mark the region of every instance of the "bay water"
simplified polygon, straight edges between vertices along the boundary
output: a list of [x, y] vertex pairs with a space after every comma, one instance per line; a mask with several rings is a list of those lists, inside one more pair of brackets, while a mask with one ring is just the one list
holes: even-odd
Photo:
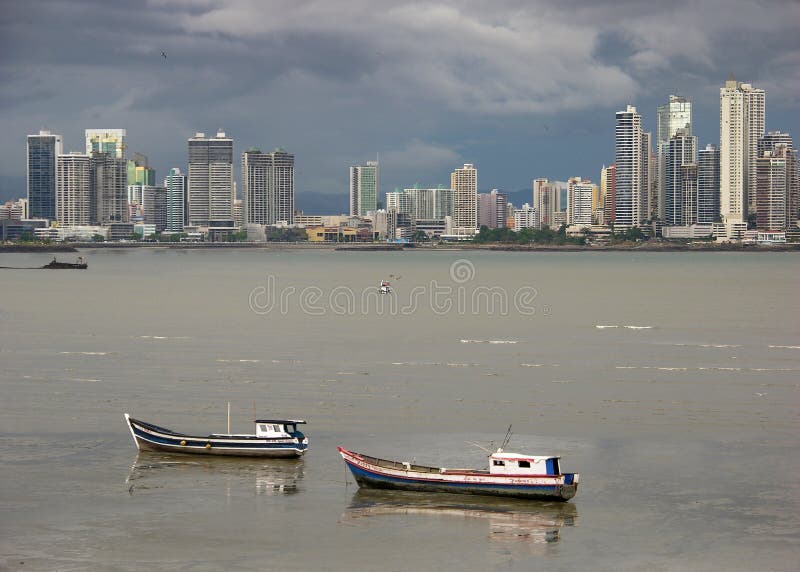
[[[582, 252], [527, 253], [468, 251], [345, 252], [332, 250], [187, 250], [133, 249], [83, 250], [89, 270], [0, 270], [0, 570], [573, 570], [796, 570], [800, 546], [800, 255], [795, 253], [699, 252], [692, 253]], [[486, 467], [486, 453], [473, 444], [496, 449], [511, 424], [510, 452], [562, 455], [562, 469], [582, 474], [578, 495], [568, 503], [525, 502], [478, 497], [359, 491], [336, 451], [337, 445], [375, 456], [446, 467]], [[308, 419], [309, 452], [299, 461], [239, 460], [137, 453], [122, 413], [186, 433], [225, 432], [228, 401], [233, 432], [252, 432], [252, 416]], [[3, 253], [0, 266], [42, 266], [50, 255]], [[391, 294], [376, 294], [381, 280], [391, 281]]]

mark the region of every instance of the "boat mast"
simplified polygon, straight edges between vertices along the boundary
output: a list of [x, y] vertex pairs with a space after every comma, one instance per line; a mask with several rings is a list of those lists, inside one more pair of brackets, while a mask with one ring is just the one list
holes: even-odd
[[228, 400], [227, 405], [227, 433], [230, 434], [230, 403]]
[[508, 444], [512, 435], [512, 425], [510, 424], [507, 430], [506, 436], [505, 436], [500, 448], [500, 449], [504, 449]]

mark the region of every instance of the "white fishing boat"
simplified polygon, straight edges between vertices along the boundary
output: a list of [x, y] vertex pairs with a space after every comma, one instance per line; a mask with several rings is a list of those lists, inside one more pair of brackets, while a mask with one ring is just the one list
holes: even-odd
[[501, 496], [532, 499], [566, 501], [575, 496], [579, 481], [579, 474], [561, 472], [559, 456], [543, 456], [508, 453], [501, 448], [489, 455], [489, 469], [456, 469], [418, 465], [410, 462], [386, 460], [349, 451], [339, 446], [339, 452], [355, 478], [359, 486], [369, 488], [397, 489], [421, 492], [452, 493]]

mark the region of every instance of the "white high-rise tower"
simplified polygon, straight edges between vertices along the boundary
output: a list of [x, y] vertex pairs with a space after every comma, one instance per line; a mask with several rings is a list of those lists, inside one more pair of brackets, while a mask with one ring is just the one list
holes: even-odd
[[454, 205], [453, 225], [455, 234], [475, 234], [477, 230], [477, 170], [474, 165], [467, 163], [461, 168], [455, 169], [451, 174], [451, 185], [454, 195]]
[[765, 93], [763, 89], [754, 89], [751, 84], [739, 83], [731, 77], [720, 90], [720, 209], [723, 220], [726, 224], [746, 222], [748, 214], [756, 213], [756, 163], [758, 156], [758, 143], [765, 130]]
[[650, 134], [642, 132], [641, 116], [634, 107], [629, 105], [625, 110], [616, 112], [616, 136], [615, 213], [614, 220], [616, 225], [623, 228], [638, 226], [644, 219], [648, 218], [647, 207], [649, 163], [649, 144]]

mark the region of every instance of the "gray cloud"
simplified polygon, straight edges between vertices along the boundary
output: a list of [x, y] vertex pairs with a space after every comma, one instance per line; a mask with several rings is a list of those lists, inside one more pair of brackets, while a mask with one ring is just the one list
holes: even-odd
[[67, 148], [80, 148], [83, 128], [107, 126], [128, 128], [131, 150], [146, 152], [162, 175], [169, 167], [185, 165], [186, 138], [197, 130], [210, 131], [223, 127], [241, 148], [282, 146], [298, 155], [298, 191], [346, 192], [347, 166], [381, 154], [384, 190], [417, 182], [447, 182], [450, 170], [464, 161], [476, 162], [486, 187], [523, 188], [536, 176], [563, 178], [577, 173], [596, 179], [600, 166], [613, 155], [613, 111], [631, 101], [645, 114], [645, 125], [653, 128], [655, 106], [676, 90], [694, 98], [697, 129], [703, 140], [715, 141], [718, 88], [730, 72], [767, 89], [768, 127], [796, 130], [800, 93], [800, 46], [797, 41], [800, 6], [797, 2], [681, 1], [653, 5], [637, 2], [400, 2], [353, 0], [345, 3], [312, 0], [304, 2], [251, 0], [116, 2], [68, 0], [34, 0], [5, 4], [0, 17], [0, 104], [6, 129], [0, 145], [0, 175], [24, 175], [24, 136], [46, 125], [65, 136]]

